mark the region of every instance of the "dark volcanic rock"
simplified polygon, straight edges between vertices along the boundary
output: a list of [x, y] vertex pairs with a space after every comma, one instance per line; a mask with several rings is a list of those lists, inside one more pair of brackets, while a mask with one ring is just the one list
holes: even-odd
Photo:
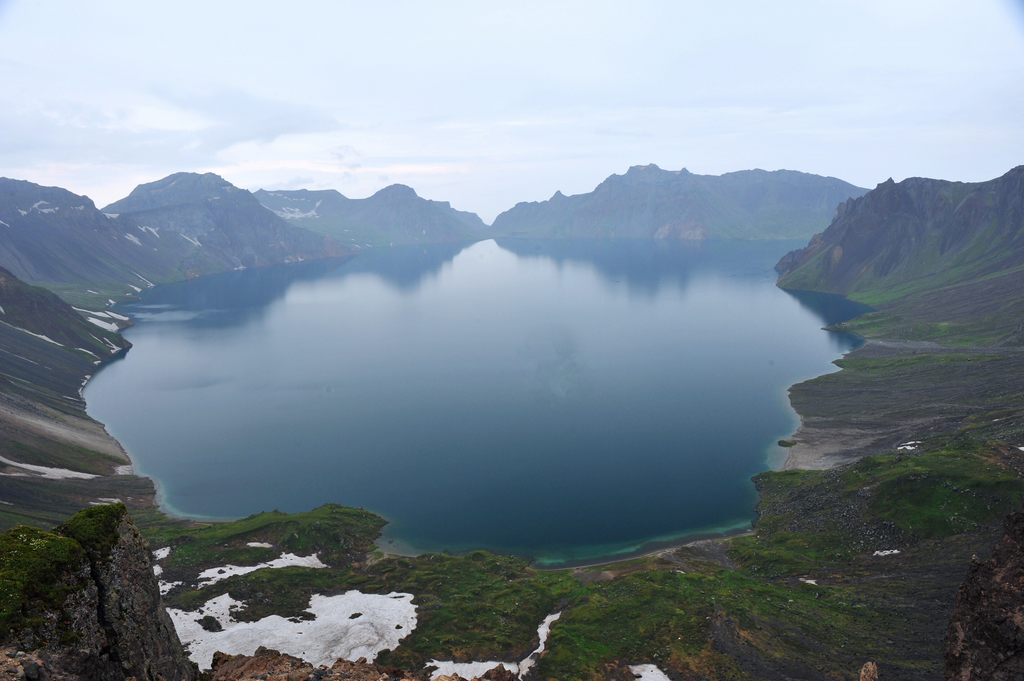
[[130, 348], [131, 344], [116, 333], [108, 331], [90, 323], [57, 295], [45, 289], [28, 285], [21, 281], [6, 269], [0, 266], [0, 321], [15, 327], [46, 337], [57, 344], [74, 349], [84, 349], [101, 359], [106, 359], [122, 350]]
[[138, 186], [129, 196], [104, 208], [107, 214], [117, 214], [117, 220], [136, 236], [164, 233], [177, 248], [186, 243], [188, 252], [175, 263], [181, 275], [190, 277], [232, 269], [326, 257], [350, 255], [351, 251], [331, 239], [290, 224], [262, 206], [252, 193], [238, 188], [214, 174], [177, 173], [155, 182]]
[[973, 560], [966, 577], [956, 596], [956, 604], [947, 630], [944, 656], [946, 667], [945, 681], [1010, 681], [1024, 678], [1024, 513], [1018, 512], [1007, 516], [1004, 536], [997, 542], [989, 559], [985, 561]]

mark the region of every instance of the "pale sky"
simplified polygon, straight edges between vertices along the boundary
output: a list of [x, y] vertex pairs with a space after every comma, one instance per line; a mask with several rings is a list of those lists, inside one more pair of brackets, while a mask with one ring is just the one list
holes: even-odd
[[1024, 162], [1024, 11], [1020, 0], [807, 0], [783, 3], [658, 1], [602, 2], [423, 2], [384, 0], [369, 2], [140, 2], [0, 0], [0, 175], [60, 186], [89, 196], [100, 206], [127, 195], [135, 185], [180, 171], [215, 172], [243, 188], [333, 188], [356, 199], [392, 183], [408, 184], [426, 198], [446, 200], [489, 221], [516, 202], [589, 191], [604, 178], [639, 163], [708, 174], [753, 168], [798, 170], [837, 177], [870, 188], [889, 177], [925, 176], [968, 181], [991, 179]]

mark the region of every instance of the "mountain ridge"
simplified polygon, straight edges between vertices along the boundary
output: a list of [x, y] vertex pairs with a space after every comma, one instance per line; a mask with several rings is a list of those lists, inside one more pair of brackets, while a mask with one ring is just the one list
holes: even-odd
[[238, 268], [324, 257], [351, 255], [351, 251], [327, 238], [290, 225], [262, 207], [249, 192], [237, 188], [214, 174], [178, 173], [153, 183], [140, 185], [127, 197], [99, 210], [90, 199], [57, 187], [45, 187], [26, 181], [0, 178], [0, 264], [26, 283], [44, 286], [77, 304], [106, 304], [110, 299], [122, 300], [152, 285]]
[[869, 315], [846, 326], [864, 333], [917, 340], [994, 343], [1015, 345], [1024, 343], [1024, 327], [1019, 323], [1024, 307], [1024, 172], [1022, 165], [986, 182], [965, 183], [913, 177], [897, 183], [889, 179], [861, 198], [849, 200], [839, 207], [831, 226], [811, 239], [805, 248], [788, 253], [776, 266], [779, 287], [839, 293], [887, 312]]
[[644, 166], [632, 166], [622, 175], [612, 174], [589, 193], [567, 196], [558, 191], [548, 201], [520, 203], [497, 216], [491, 228], [496, 235], [524, 238], [596, 238], [609, 237], [701, 240], [723, 238], [804, 238], [826, 226], [838, 203], [867, 191], [838, 179], [787, 170], [767, 171], [758, 169], [733, 172], [718, 176], [692, 174], [689, 170], [668, 171], [651, 164]]
[[456, 210], [446, 201], [435, 201], [419, 197], [413, 188], [400, 184], [392, 184], [363, 199], [349, 199], [336, 190], [259, 190], [253, 193], [261, 204], [293, 225], [307, 228], [355, 248], [426, 243], [449, 243], [477, 240], [487, 232], [487, 225], [474, 213]]

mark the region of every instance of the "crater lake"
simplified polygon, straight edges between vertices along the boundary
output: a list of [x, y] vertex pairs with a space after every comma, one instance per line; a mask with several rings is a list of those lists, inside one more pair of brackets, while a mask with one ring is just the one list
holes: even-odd
[[156, 479], [164, 507], [172, 513], [205, 518], [237, 518], [264, 510], [301, 511], [328, 502], [371, 509], [390, 521], [378, 546], [392, 552], [491, 550], [529, 556], [539, 565], [581, 564], [693, 538], [742, 530], [753, 520], [757, 494], [749, 477], [781, 462], [786, 453], [775, 444], [799, 426], [786, 394], [789, 385], [837, 369], [831, 362], [857, 345], [855, 337], [822, 329], [867, 310], [836, 296], [786, 292], [773, 285], [778, 257], [805, 242], [591, 240], [571, 241], [488, 240], [480, 243], [374, 249], [353, 258], [236, 271], [145, 290], [140, 301], [115, 307], [136, 323], [123, 334], [134, 345], [125, 358], [101, 369], [84, 388], [90, 414], [125, 446], [139, 474]]

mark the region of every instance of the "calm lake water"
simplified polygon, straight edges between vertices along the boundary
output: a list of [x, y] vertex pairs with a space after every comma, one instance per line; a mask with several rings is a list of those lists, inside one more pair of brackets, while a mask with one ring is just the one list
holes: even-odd
[[86, 386], [89, 411], [128, 449], [139, 473], [157, 479], [166, 508], [188, 516], [239, 517], [264, 510], [301, 511], [329, 502], [367, 508], [390, 519], [381, 547], [415, 551], [484, 548], [530, 556], [541, 563], [594, 560], [685, 537], [745, 527], [758, 499], [750, 479], [781, 455], [775, 442], [791, 433], [799, 422], [785, 395], [790, 384], [836, 369], [830, 362], [856, 345], [852, 337], [820, 330], [864, 310], [835, 296], [789, 294], [774, 287], [773, 264], [799, 242], [666, 243], [653, 241], [507, 241], [376, 250], [347, 261], [325, 261], [234, 272], [148, 290], [139, 303], [117, 307], [137, 322], [123, 334], [135, 345], [126, 358], [103, 369]]

